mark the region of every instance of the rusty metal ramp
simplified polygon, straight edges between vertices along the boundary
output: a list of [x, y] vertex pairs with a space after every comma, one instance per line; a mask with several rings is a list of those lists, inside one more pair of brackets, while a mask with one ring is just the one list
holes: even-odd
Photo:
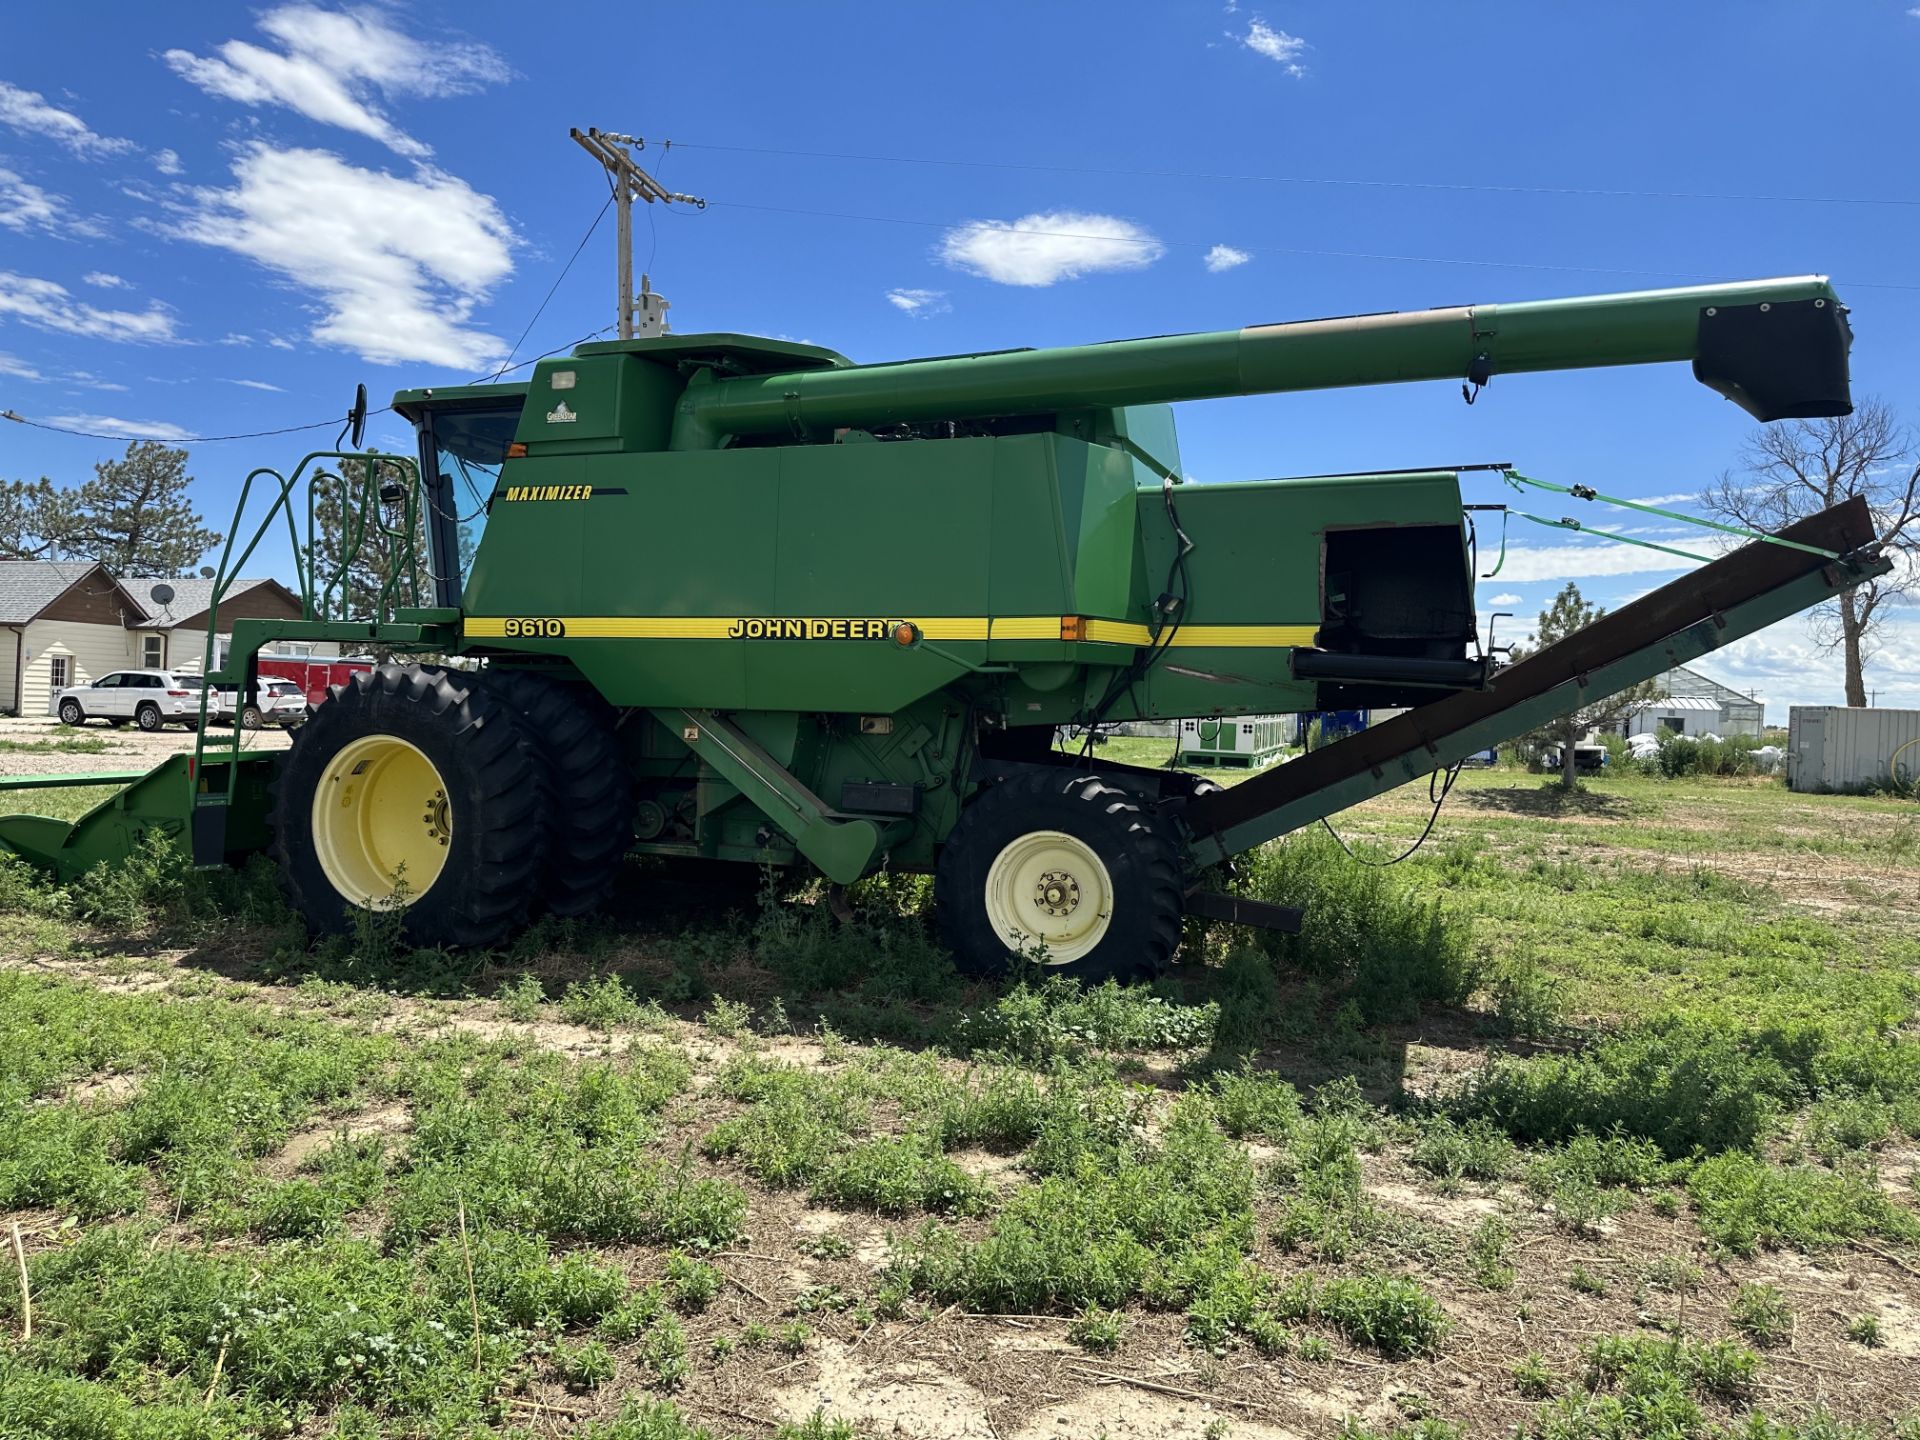
[[1864, 499], [1855, 498], [1787, 527], [1777, 537], [1794, 545], [1756, 539], [1494, 675], [1486, 689], [1452, 693], [1238, 785], [1194, 798], [1183, 811], [1196, 861], [1209, 864], [1349, 807], [1577, 709], [1586, 699], [1613, 694], [1806, 609], [1892, 568], [1876, 549], [1872, 518]]

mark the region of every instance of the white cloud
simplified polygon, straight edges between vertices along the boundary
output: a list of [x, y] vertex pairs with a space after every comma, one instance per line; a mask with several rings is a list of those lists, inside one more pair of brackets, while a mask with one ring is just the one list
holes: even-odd
[[108, 289], [130, 288], [130, 282], [119, 276], [110, 272], [94, 271], [85, 274], [82, 278], [83, 282], [94, 287]]
[[30, 381], [39, 381], [42, 377], [40, 373], [26, 362], [0, 351], [0, 375]]
[[1695, 501], [1698, 497], [1698, 492], [1675, 492], [1675, 493], [1641, 497], [1624, 497], [1642, 505], [1659, 506], [1671, 506]]
[[1514, 593], [1506, 592], [1490, 597], [1485, 603], [1493, 609], [1521, 603], [1523, 597]]
[[119, 438], [176, 441], [187, 438], [190, 432], [168, 422], [126, 420], [115, 417], [86, 414], [71, 414], [51, 417], [49, 423], [62, 427], [112, 435]]
[[130, 389], [126, 385], [102, 379], [87, 371], [73, 371], [63, 377], [68, 383], [97, 391], [126, 393]]
[[1573, 580], [1596, 577], [1682, 571], [1694, 568], [1694, 562], [1635, 546], [1608, 544], [1580, 545], [1533, 546], [1508, 546], [1499, 578], [1514, 583]]
[[469, 93], [512, 72], [488, 46], [439, 37], [425, 44], [391, 27], [383, 16], [370, 9], [336, 12], [300, 3], [269, 10], [258, 24], [280, 47], [271, 49], [238, 39], [224, 42], [213, 56], [202, 57], [180, 49], [165, 51], [164, 60], [178, 75], [210, 94], [249, 105], [282, 105], [318, 122], [367, 136], [412, 159], [426, 159], [432, 149], [401, 130], [375, 102]]
[[264, 381], [244, 379], [228, 379], [226, 383], [260, 391], [274, 393], [285, 393], [284, 388]]
[[258, 142], [243, 149], [232, 168], [236, 183], [232, 189], [199, 189], [194, 194], [195, 211], [176, 232], [201, 243], [246, 256], [317, 298], [325, 313], [309, 337], [318, 343], [352, 351], [371, 363], [423, 362], [455, 369], [476, 369], [498, 360], [506, 348], [499, 338], [466, 325], [478, 301], [512, 270], [513, 231], [495, 201], [453, 176], [423, 166], [412, 179], [354, 167], [329, 151], [272, 149]]
[[1144, 268], [1161, 257], [1165, 247], [1150, 231], [1119, 217], [1077, 212], [1056, 211], [1030, 214], [1012, 222], [993, 220], [975, 221], [950, 229], [942, 239], [940, 255], [948, 265], [1002, 284], [1038, 287], [1090, 273]]
[[76, 114], [47, 103], [41, 94], [0, 81], [0, 123], [22, 133], [38, 135], [55, 141], [82, 158], [104, 158], [136, 148], [132, 141], [98, 135]]
[[177, 152], [169, 148], [163, 148], [154, 152], [151, 158], [152, 164], [159, 173], [166, 176], [175, 176], [183, 173], [184, 167]]
[[272, 348], [291, 351], [298, 348], [294, 343], [280, 336], [269, 337], [267, 342]]
[[1246, 35], [1236, 38], [1242, 46], [1283, 66], [1287, 74], [1296, 79], [1307, 73], [1299, 58], [1307, 47], [1307, 42], [1284, 31], [1276, 30], [1257, 17], [1251, 20]]
[[1216, 244], [1205, 254], [1204, 263], [1209, 272], [1219, 273], [1243, 265], [1253, 258], [1249, 252], [1224, 244]]
[[95, 339], [161, 342], [175, 339], [173, 314], [164, 307], [151, 300], [144, 311], [106, 310], [76, 301], [70, 292], [56, 282], [0, 270], [0, 320], [11, 317], [36, 328]]
[[62, 199], [27, 181], [16, 172], [0, 167], [0, 227], [22, 233], [33, 228], [52, 230], [60, 228], [67, 213]]
[[911, 316], [922, 318], [952, 310], [944, 291], [920, 288], [897, 288], [887, 291], [885, 297], [889, 303]]
[[219, 344], [230, 346], [245, 347], [253, 344], [253, 337], [245, 333], [229, 332], [220, 339]]

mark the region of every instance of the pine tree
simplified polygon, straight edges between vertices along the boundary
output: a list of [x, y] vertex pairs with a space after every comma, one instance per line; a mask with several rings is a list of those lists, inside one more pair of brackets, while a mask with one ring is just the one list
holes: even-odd
[[[367, 461], [343, 461], [338, 482], [322, 483], [314, 500], [315, 535], [309, 556], [310, 582], [317, 598], [326, 590], [326, 609], [336, 618], [371, 619], [400, 607], [432, 603], [433, 589], [427, 555], [425, 518], [416, 512], [414, 553], [409, 577], [405, 542], [389, 531], [405, 532], [405, 499], [381, 500], [380, 491], [404, 496], [404, 487], [413, 482], [412, 471], [384, 460], [376, 464], [371, 494], [367, 485]], [[389, 591], [388, 580], [398, 577]]]
[[[1658, 687], [1649, 680], [1617, 694], [1597, 699], [1549, 723], [1545, 728], [1546, 740], [1561, 744], [1561, 785], [1568, 790], [1573, 789], [1577, 780], [1576, 745], [1587, 732], [1617, 724], [1638, 704], [1658, 697]], [[1534, 637], [1540, 649], [1549, 646], [1583, 629], [1606, 615], [1606, 610], [1585, 600], [1576, 584], [1570, 581], [1539, 616]], [[1512, 657], [1517, 661], [1525, 653], [1517, 646]]]
[[152, 441], [130, 442], [124, 459], [96, 463], [96, 475], [77, 492], [82, 515], [71, 547], [84, 558], [100, 561], [120, 577], [174, 577], [192, 573], [222, 536], [206, 527], [187, 495], [193, 478], [186, 472], [187, 452]]
[[77, 491], [56, 486], [44, 476], [36, 482], [23, 481], [0, 482], [0, 559], [50, 559], [73, 558], [81, 522], [80, 497]]

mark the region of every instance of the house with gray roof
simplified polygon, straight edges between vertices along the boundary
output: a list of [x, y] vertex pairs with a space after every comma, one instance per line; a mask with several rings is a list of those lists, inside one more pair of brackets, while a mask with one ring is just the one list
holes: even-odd
[[[216, 636], [216, 663], [223, 659], [233, 620], [245, 618], [300, 618], [300, 599], [275, 579], [243, 579], [232, 582], [215, 615], [211, 614], [213, 583], [209, 578], [120, 579], [103, 565], [84, 561], [0, 560], [0, 712], [21, 715], [51, 715], [54, 694], [59, 688], [87, 683], [119, 668], [171, 669], [193, 673], [202, 668], [210, 619]], [[154, 597], [156, 585], [169, 586], [174, 594], [164, 604]], [[336, 653], [336, 646], [323, 646], [313, 653]]]

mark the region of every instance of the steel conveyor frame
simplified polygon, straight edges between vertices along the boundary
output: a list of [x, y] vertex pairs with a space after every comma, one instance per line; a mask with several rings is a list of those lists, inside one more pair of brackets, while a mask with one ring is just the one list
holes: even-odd
[[1223, 860], [1434, 771], [1580, 707], [1589, 698], [1611, 695], [1821, 602], [1892, 567], [1877, 551], [1872, 518], [1865, 500], [1857, 497], [1787, 527], [1779, 536], [1833, 553], [1838, 560], [1758, 539], [1602, 618], [1577, 633], [1496, 673], [1486, 689], [1454, 693], [1237, 785], [1195, 797], [1183, 810], [1194, 861], [1203, 865]]

